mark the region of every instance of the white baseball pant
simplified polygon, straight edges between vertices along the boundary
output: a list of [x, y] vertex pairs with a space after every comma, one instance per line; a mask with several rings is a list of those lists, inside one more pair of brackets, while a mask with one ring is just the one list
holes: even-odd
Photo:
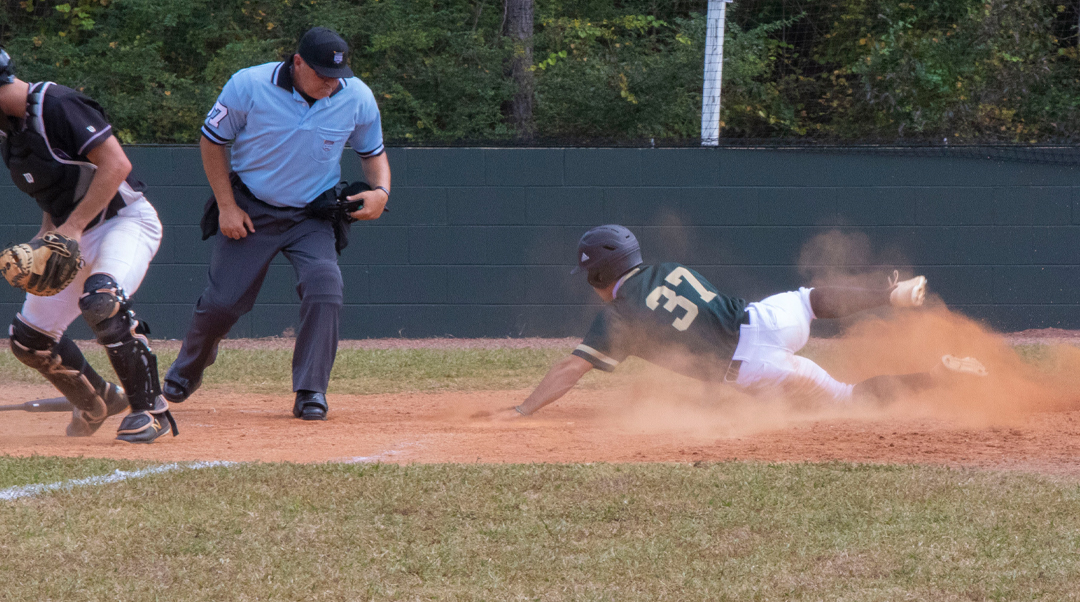
[[809, 339], [811, 322], [815, 317], [810, 302], [810, 288], [801, 288], [797, 291], [781, 293], [748, 305], [749, 323], [740, 326], [740, 337], [733, 359], [742, 361], [738, 377], [734, 383], [737, 388], [754, 395], [782, 394], [804, 398], [823, 398], [845, 403], [851, 399], [853, 385], [839, 382], [813, 361], [795, 354], [805, 346]]
[[58, 340], [73, 321], [82, 314], [77, 302], [82, 293], [85, 280], [93, 273], [105, 273], [113, 277], [129, 298], [137, 291], [143, 280], [149, 265], [159, 248], [162, 236], [162, 227], [155, 210], [141, 193], [131, 191], [127, 193], [129, 203], [112, 218], [96, 225], [84, 233], [80, 241], [80, 249], [86, 264], [71, 284], [55, 296], [41, 297], [28, 294], [20, 312], [21, 320], [28, 325]]

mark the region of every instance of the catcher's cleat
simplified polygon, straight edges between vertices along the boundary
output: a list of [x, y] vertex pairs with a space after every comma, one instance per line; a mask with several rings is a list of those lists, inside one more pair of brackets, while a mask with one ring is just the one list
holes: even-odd
[[293, 416], [306, 421], [325, 421], [327, 418], [328, 406], [324, 393], [305, 390], [301, 390], [297, 392], [293, 410]]
[[163, 397], [159, 396], [156, 400], [154, 409], [146, 411], [133, 412], [124, 417], [118, 430], [117, 439], [131, 443], [151, 443], [171, 429], [173, 436], [178, 436], [178, 430], [174, 419], [168, 409], [168, 404]]
[[927, 280], [925, 276], [916, 276], [907, 280], [899, 281], [899, 271], [895, 269], [892, 275], [888, 280], [889, 285], [892, 289], [890, 293], [890, 304], [895, 307], [917, 307], [923, 305], [925, 298], [927, 284]]
[[72, 420], [67, 427], [66, 434], [70, 437], [84, 437], [93, 435], [108, 417], [121, 413], [129, 407], [129, 401], [123, 388], [113, 383], [105, 383], [105, 391], [101, 396], [105, 406], [105, 413], [94, 415], [90, 412], [77, 408], [73, 410]]
[[941, 359], [941, 365], [945, 371], [951, 373], [969, 375], [984, 377], [988, 375], [988, 371], [982, 363], [976, 359], [971, 357], [964, 357], [962, 358], [951, 355], [944, 355]]

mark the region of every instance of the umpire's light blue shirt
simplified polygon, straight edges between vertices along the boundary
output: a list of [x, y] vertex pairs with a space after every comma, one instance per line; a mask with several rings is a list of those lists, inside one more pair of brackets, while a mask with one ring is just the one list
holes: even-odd
[[276, 206], [303, 207], [324, 191], [335, 186], [340, 180], [340, 159], [347, 140], [361, 157], [374, 157], [384, 152], [380, 115], [374, 96], [369, 87], [357, 78], [342, 78], [337, 92], [310, 105], [294, 88], [288, 62], [264, 64], [241, 70], [234, 74], [226, 85], [202, 127], [202, 133], [212, 142], [223, 145], [232, 139], [231, 167], [258, 199]]

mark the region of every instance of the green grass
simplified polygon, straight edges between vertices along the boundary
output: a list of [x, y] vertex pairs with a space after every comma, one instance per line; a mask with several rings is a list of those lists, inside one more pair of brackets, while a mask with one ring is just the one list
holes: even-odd
[[[723, 463], [702, 465], [431, 465], [423, 466], [254, 464], [151, 476], [137, 481], [50, 493], [37, 498], [0, 503], [0, 600], [858, 600], [1079, 600], [1080, 591], [1080, 485], [1041, 477], [922, 467]], [[0, 458], [5, 474], [32, 470], [9, 466], [47, 460]]]
[[1023, 361], [1045, 372], [1056, 372], [1066, 368], [1062, 364], [1062, 358], [1060, 353], [1053, 347], [1048, 345], [1030, 344], [1024, 345], [1016, 345], [1013, 348]]
[[[451, 350], [429, 349], [395, 349], [391, 350], [339, 350], [331, 376], [333, 391], [339, 393], [371, 394], [413, 391], [455, 391], [517, 389], [535, 386], [551, 364], [569, 351], [524, 349], [471, 349]], [[278, 391], [291, 387], [291, 350], [249, 351], [222, 353], [213, 367], [207, 371], [207, 384], [229, 385], [238, 382], [267, 391]]]
[[91, 477], [110, 473], [117, 469], [126, 471], [135, 470], [149, 465], [149, 462], [141, 462], [76, 458], [61, 458], [38, 456], [17, 459], [0, 456], [0, 489], [9, 487]]
[[[554, 362], [568, 353], [569, 349], [343, 349], [338, 352], [331, 378], [332, 392], [338, 394], [376, 394], [429, 391], [509, 390], [533, 388]], [[215, 363], [205, 373], [204, 388], [232, 388], [243, 386], [244, 390], [258, 394], [272, 394], [291, 390], [292, 349], [222, 349]], [[0, 382], [41, 383], [42, 379], [38, 373], [22, 364], [7, 350], [0, 350]], [[1059, 355], [1049, 345], [1020, 345], [1015, 348], [1023, 360], [1044, 371], [1061, 370]], [[106, 379], [116, 380], [103, 350], [91, 349], [85, 353], [88, 360]], [[832, 347], [813, 340], [800, 354], [818, 361], [827, 360]], [[578, 386], [587, 389], [612, 386], [616, 382], [594, 372], [587, 375]], [[636, 374], [649, 369], [643, 360], [631, 358], [617, 369], [622, 376]], [[175, 358], [176, 351], [160, 351], [157, 355], [162, 376]]]
[[[409, 349], [369, 350], [349, 349], [338, 352], [331, 378], [333, 392], [340, 394], [375, 394], [420, 391], [450, 391], [522, 389], [536, 386], [551, 364], [571, 350], [533, 349]], [[292, 349], [272, 350], [222, 349], [215, 364], [206, 370], [204, 384], [206, 388], [243, 386], [246, 391], [265, 394], [291, 390]], [[0, 350], [0, 382], [38, 383], [44, 381], [38, 373], [20, 363], [10, 352]], [[93, 349], [85, 353], [88, 360], [106, 379], [116, 379], [103, 350]], [[158, 352], [158, 363], [162, 376], [175, 358], [176, 351]], [[581, 384], [585, 387], [592, 387], [596, 377], [590, 376]]]

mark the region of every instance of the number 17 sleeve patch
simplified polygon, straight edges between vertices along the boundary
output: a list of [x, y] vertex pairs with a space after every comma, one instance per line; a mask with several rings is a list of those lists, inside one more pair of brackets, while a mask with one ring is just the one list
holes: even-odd
[[233, 139], [244, 124], [244, 115], [228, 107], [219, 100], [208, 113], [201, 131], [209, 140], [217, 144], [222, 145]]
[[215, 128], [219, 127], [221, 122], [228, 114], [228, 108], [220, 102], [217, 101], [207, 116], [206, 123]]

